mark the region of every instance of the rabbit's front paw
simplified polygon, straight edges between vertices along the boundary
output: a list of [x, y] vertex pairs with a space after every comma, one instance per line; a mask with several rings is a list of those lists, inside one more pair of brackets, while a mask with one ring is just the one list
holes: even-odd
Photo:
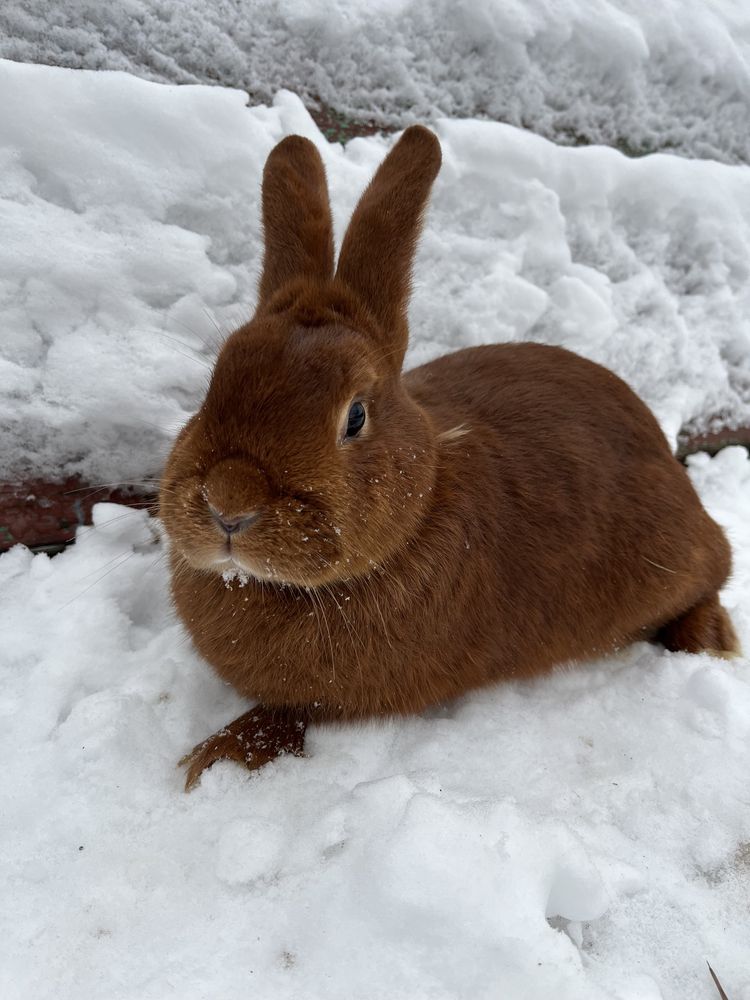
[[250, 770], [255, 770], [284, 753], [302, 757], [306, 724], [299, 714], [257, 706], [196, 746], [179, 761], [178, 765], [187, 767], [185, 790], [190, 791], [197, 782], [203, 771], [209, 768], [218, 760], [227, 759], [241, 763]]

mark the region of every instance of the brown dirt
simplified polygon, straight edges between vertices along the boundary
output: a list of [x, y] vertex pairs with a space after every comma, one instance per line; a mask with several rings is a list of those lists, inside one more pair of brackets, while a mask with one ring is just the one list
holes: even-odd
[[337, 141], [343, 144], [353, 138], [397, 131], [392, 127], [380, 125], [373, 120], [355, 121], [327, 106], [322, 105], [315, 108], [309, 106], [308, 111], [320, 130], [329, 142]]

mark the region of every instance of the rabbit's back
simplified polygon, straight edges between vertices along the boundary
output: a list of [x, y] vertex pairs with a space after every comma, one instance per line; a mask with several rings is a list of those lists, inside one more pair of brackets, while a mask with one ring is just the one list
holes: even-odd
[[462, 496], [464, 517], [486, 541], [495, 575], [486, 585], [501, 592], [515, 622], [504, 624], [524, 633], [524, 660], [514, 670], [538, 670], [551, 651], [550, 661], [583, 657], [653, 633], [663, 624], [719, 588], [730, 572], [730, 550], [722, 530], [706, 513], [683, 466], [676, 460], [652, 412], [620, 378], [601, 366], [561, 348], [523, 343], [472, 348], [439, 358], [405, 376], [411, 393], [433, 416], [444, 436], [445, 466], [453, 480], [448, 492]]
[[524, 459], [534, 459], [529, 450], [536, 446], [556, 449], [562, 458], [571, 448], [577, 452], [590, 437], [591, 447], [613, 448], [621, 461], [629, 456], [639, 461], [646, 454], [671, 455], [669, 446], [653, 414], [625, 382], [611, 371], [564, 348], [534, 343], [507, 343], [470, 348], [444, 355], [403, 375], [408, 390], [440, 423], [462, 418], [471, 430], [491, 429], [507, 441], [517, 437], [519, 444], [528, 443]]

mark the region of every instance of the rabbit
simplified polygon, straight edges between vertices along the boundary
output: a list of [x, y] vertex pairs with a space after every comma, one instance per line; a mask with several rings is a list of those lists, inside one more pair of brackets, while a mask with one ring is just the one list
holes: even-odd
[[256, 313], [222, 345], [203, 404], [179, 434], [167, 461], [160, 489], [160, 513], [168, 540], [173, 602], [196, 647], [221, 678], [257, 705], [183, 757], [187, 789], [219, 758], [235, 759], [252, 770], [282, 753], [302, 754], [307, 724], [418, 712], [499, 680], [535, 677], [561, 663], [599, 657], [638, 639], [660, 641], [669, 649], [734, 654], [738, 642], [717, 593], [730, 574], [731, 550], [721, 528], [709, 517], [650, 410], [612, 371], [559, 347], [525, 342], [465, 348], [403, 374], [412, 263], [426, 204], [442, 160], [438, 139], [425, 127], [411, 126], [391, 149], [355, 208], [336, 264], [325, 169], [312, 141], [289, 135], [271, 151], [264, 169], [261, 200], [265, 247]]

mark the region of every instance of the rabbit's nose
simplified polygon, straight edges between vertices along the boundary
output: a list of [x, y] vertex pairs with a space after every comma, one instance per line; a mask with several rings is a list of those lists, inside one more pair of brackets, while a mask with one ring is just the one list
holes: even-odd
[[216, 524], [229, 536], [236, 534], [252, 526], [258, 519], [260, 515], [257, 511], [251, 511], [232, 517], [227, 516], [217, 511], [213, 506], [209, 504], [209, 509], [212, 517]]

